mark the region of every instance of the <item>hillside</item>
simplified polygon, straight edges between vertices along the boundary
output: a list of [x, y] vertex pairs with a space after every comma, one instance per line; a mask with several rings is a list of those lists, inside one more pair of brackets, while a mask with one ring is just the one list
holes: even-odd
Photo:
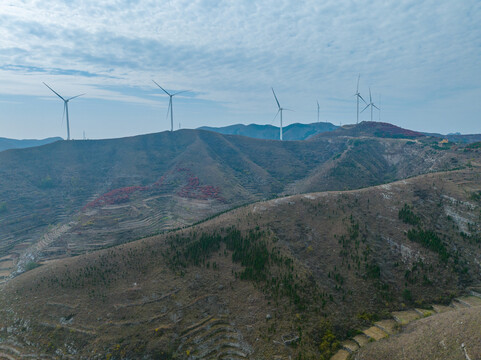
[[341, 136], [323, 137], [301, 142], [263, 140], [196, 130], [184, 130], [112, 140], [58, 142], [43, 147], [0, 152], [0, 258], [4, 262], [0, 276], [6, 278], [25, 269], [29, 264], [54, 258], [70, 256], [121, 243], [159, 232], [188, 225], [239, 205], [280, 195], [315, 191], [353, 189], [387, 182], [428, 172], [456, 168], [469, 163], [471, 154], [480, 152], [477, 148], [467, 149], [410, 140], [368, 137], [360, 139]]
[[126, 242], [159, 232], [188, 225], [239, 205], [280, 195], [317, 191], [354, 189], [396, 180], [429, 172], [463, 167], [470, 163], [472, 155], [480, 153], [478, 148], [460, 148], [435, 142], [370, 137], [356, 138], [344, 136], [323, 137], [301, 142], [263, 140], [196, 130], [184, 130], [112, 140], [58, 142], [43, 147], [9, 151], [0, 153], [0, 259], [3, 263], [0, 274], [5, 279], [41, 261], [78, 254]]
[[33, 147], [39, 146], [51, 143], [62, 140], [62, 138], [58, 137], [51, 137], [53, 138], [48, 138], [40, 140], [28, 139], [19, 140], [15, 139], [4, 138], [0, 138], [0, 152], [5, 150], [12, 149], [17, 149]]
[[468, 287], [481, 284], [481, 229], [479, 220], [481, 185], [479, 164], [463, 170], [426, 175], [365, 189], [342, 192], [338, 191], [298, 195], [252, 204], [224, 214], [193, 227], [73, 258], [52, 261], [17, 277], [5, 284], [1, 294], [0, 319], [2, 344], [25, 355], [65, 356], [120, 359], [138, 357], [140, 353], [145, 358], [232, 358], [236, 359], [327, 358], [336, 350], [339, 341], [354, 335], [357, 330], [395, 310], [448, 302]]
[[[261, 139], [274, 140], [279, 140], [280, 128], [272, 125], [263, 125], [251, 124], [247, 125], [237, 124], [223, 127], [200, 127], [199, 130], [204, 130], [211, 131], [223, 134], [238, 135]], [[338, 128], [338, 127], [330, 123], [321, 122], [317, 123], [305, 124], [296, 123], [283, 127], [283, 139], [287, 141], [305, 140], [319, 133], [332, 131]]]

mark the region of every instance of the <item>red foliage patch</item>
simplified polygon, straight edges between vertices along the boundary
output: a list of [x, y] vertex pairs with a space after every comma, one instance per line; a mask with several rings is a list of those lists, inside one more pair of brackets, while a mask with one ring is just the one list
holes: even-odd
[[215, 199], [221, 201], [226, 201], [220, 194], [220, 188], [209, 185], [200, 186], [200, 182], [198, 178], [191, 175], [188, 180], [188, 184], [180, 189], [176, 194], [182, 197], [196, 199], [204, 200], [211, 199]]
[[139, 186], [132, 186], [130, 187], [126, 187], [113, 190], [99, 197], [85, 206], [84, 209], [89, 208], [106, 205], [120, 204], [126, 202], [130, 199], [130, 194], [136, 191], [144, 191], [149, 189], [149, 187]]
[[[187, 185], [183, 186], [176, 194], [182, 197], [204, 200], [211, 199], [215, 199], [221, 201], [225, 201], [223, 197], [220, 194], [220, 188], [209, 185], [200, 186], [200, 181], [198, 177], [193, 176], [191, 170], [187, 168], [177, 168], [173, 171], [177, 173], [185, 172], [188, 177], [187, 179]], [[165, 181], [165, 176], [163, 176], [150, 186], [133, 186], [116, 189], [102, 195], [93, 201], [84, 206], [83, 210], [90, 208], [124, 203], [129, 201], [131, 194], [137, 191], [157, 190], [163, 186]]]

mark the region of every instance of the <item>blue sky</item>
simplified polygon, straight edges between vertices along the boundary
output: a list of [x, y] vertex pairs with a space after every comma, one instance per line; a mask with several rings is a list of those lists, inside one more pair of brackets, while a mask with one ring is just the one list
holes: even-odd
[[[285, 125], [296, 122], [309, 123], [317, 120], [317, 99], [321, 105], [320, 120], [344, 124], [356, 122], [355, 94], [357, 77], [361, 73], [360, 92], [367, 101], [371, 87], [374, 102], [381, 108], [381, 120], [415, 130], [441, 132], [481, 133], [481, 0], [410, 1], [299, 0], [295, 1], [134, 0], [2, 0], [0, 4], [0, 137], [23, 138], [66, 137], [66, 126], [62, 119], [63, 103], [43, 85], [43, 81], [66, 97], [87, 93], [69, 104], [72, 138], [81, 139], [85, 130], [87, 138], [110, 138], [162, 131], [170, 129], [170, 121], [166, 119], [168, 99], [151, 81], [156, 81], [168, 90], [192, 90], [173, 99], [175, 127], [223, 126], [238, 123], [271, 124], [277, 109], [270, 88], [274, 86], [281, 105], [295, 111], [283, 114]], [[365, 111], [360, 119], [369, 121], [369, 111]], [[373, 119], [380, 119], [376, 111]]]

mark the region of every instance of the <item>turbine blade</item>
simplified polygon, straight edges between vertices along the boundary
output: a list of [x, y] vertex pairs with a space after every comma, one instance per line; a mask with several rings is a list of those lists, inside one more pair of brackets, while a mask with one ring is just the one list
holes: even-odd
[[278, 100], [275, 93], [273, 88], [271, 86], [272, 91], [274, 96], [279, 109], [281, 108]]
[[282, 110], [285, 110], [294, 112], [294, 110], [286, 108], [282, 108]]
[[171, 96], [172, 95], [163, 88], [156, 82], [153, 80], [152, 80], [156, 85], [164, 91], [167, 95]]
[[183, 93], [192, 91], [190, 90], [182, 90], [184, 91], [180, 91], [172, 94], [172, 96], [173, 96]]
[[69, 101], [73, 99], [81, 96], [86, 95], [86, 93], [84, 93], [79, 95], [66, 99], [68, 100], [65, 101]]
[[371, 104], [370, 104], [366, 105], [366, 106], [361, 112], [361, 113], [365, 111]]
[[42, 83], [46, 86], [54, 93], [60, 98], [64, 101], [66, 100], [49, 86], [44, 82]]
[[366, 105], [367, 103], [362, 97], [358, 92], [357, 96], [362, 99], [362, 100]]
[[379, 110], [380, 110], [376, 105], [372, 104], [373, 107]]
[[371, 89], [369, 88], [370, 102], [372, 105], [372, 98], [371, 93]]
[[274, 122], [278, 115], [281, 110], [282, 109], [279, 109], [276, 114], [275, 117], [274, 117], [269, 125], [272, 125], [273, 121]]
[[358, 76], [357, 87], [357, 91], [355, 92], [359, 93], [359, 87], [360, 73]]

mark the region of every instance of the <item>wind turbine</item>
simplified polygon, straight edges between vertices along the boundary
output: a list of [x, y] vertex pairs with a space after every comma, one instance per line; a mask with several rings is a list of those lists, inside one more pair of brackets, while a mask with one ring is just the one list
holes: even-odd
[[283, 110], [293, 111], [292, 110], [284, 108], [281, 107], [279, 102], [277, 98], [273, 88], [271, 88], [277, 104], [278, 106], [278, 113], [277, 111], [275, 118], [274, 116], [274, 120], [280, 112], [280, 139], [282, 142], [283, 138], [283, 116], [282, 118]]
[[357, 87], [356, 94], [353, 96], [356, 96], [357, 100], [357, 120], [356, 124], [358, 124], [359, 120], [359, 99], [360, 99], [366, 104], [367, 104], [365, 100], [362, 97], [359, 92], [359, 86], [360, 74], [359, 74], [357, 83]]
[[169, 105], [168, 107], [167, 118], [170, 110], [171, 118], [171, 133], [173, 130], [173, 107], [172, 100], [173, 96], [189, 91], [189, 90], [180, 91], [172, 94], [168, 92], [163, 88], [156, 82], [153, 80], [152, 80], [156, 85], [166, 93], [169, 97]]
[[373, 103], [371, 94], [371, 90], [369, 87], [370, 103], [366, 105], [366, 106], [361, 112], [361, 113], [369, 107], [371, 107], [371, 121], [373, 121], [373, 108], [375, 108], [379, 110], [380, 112], [380, 109]]
[[70, 134], [69, 119], [68, 106], [68, 102], [73, 99], [81, 96], [86, 94], [82, 94], [74, 96], [70, 98], [65, 99], [44, 82], [43, 82], [45, 86], [46, 86], [61, 99], [64, 101], [64, 114], [66, 114], [67, 128], [67, 140], [70, 140]]

